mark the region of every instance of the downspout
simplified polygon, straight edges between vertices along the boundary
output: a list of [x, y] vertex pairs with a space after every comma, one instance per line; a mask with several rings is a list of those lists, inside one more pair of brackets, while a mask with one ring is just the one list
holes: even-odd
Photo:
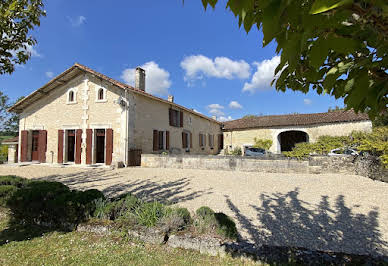
[[129, 121], [129, 110], [128, 112], [129, 106], [129, 101], [127, 91], [127, 89], [125, 89], [125, 98], [126, 102], [125, 111], [126, 112], [125, 117], [126, 117], [125, 120], [126, 125], [125, 126], [125, 154], [124, 158], [125, 158], [124, 164], [127, 168], [128, 166], [128, 139]]

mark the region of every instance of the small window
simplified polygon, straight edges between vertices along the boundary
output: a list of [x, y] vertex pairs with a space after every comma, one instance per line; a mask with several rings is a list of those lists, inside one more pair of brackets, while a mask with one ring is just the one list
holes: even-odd
[[98, 100], [104, 100], [104, 91], [101, 87], [98, 92]]
[[72, 90], [71, 90], [68, 92], [67, 103], [75, 103], [76, 100], [75, 97], [76, 96], [74, 91]]

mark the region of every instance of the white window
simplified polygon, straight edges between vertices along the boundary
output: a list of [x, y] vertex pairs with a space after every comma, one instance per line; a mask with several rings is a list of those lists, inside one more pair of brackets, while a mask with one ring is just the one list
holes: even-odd
[[76, 103], [76, 91], [74, 89], [70, 89], [69, 91], [68, 89], [67, 95], [67, 99], [66, 103], [68, 104], [72, 104]]

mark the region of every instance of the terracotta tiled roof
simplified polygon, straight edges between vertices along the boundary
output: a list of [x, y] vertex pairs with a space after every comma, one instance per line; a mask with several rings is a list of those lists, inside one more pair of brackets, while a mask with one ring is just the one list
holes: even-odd
[[155, 96], [143, 91], [113, 79], [90, 68], [79, 63], [75, 63], [75, 64], [53, 79], [46, 84], [29, 95], [9, 108], [8, 111], [20, 113], [24, 108], [33, 103], [45, 95], [49, 94], [52, 90], [59, 86], [64, 84], [73, 78], [79, 75], [83, 72], [87, 72], [120, 88], [134, 92], [157, 101], [166, 103], [170, 105], [186, 111], [195, 115], [216, 123], [221, 124], [220, 122], [190, 109], [180, 105]]
[[299, 114], [277, 115], [249, 117], [236, 120], [230, 121], [224, 123], [224, 129], [227, 130], [240, 129], [263, 128], [271, 127], [288, 126], [301, 126], [319, 124], [358, 121], [369, 120], [368, 115], [362, 113], [356, 114], [352, 109], [347, 111], [336, 111], [324, 113]]
[[2, 144], [13, 143], [17, 143], [19, 141], [19, 137], [12, 137], [14, 138], [10, 138], [2, 141]]

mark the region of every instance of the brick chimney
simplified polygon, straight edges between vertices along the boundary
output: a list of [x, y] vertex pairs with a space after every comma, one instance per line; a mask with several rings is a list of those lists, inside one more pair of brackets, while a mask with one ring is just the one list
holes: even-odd
[[140, 90], [145, 91], [145, 70], [140, 67], [137, 67], [135, 71], [135, 88]]
[[174, 96], [172, 95], [168, 95], [168, 101], [173, 103], [174, 101]]

